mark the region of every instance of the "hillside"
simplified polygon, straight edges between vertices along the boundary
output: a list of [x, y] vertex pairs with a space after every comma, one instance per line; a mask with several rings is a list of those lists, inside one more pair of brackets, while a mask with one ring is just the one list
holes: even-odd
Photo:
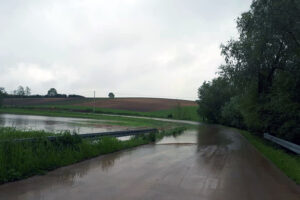
[[94, 104], [94, 99], [90, 98], [8, 98], [4, 100], [4, 106], [25, 106], [48, 105], [69, 105], [78, 106], [93, 107], [94, 105], [98, 108], [106, 108], [124, 110], [137, 111], [146, 112], [164, 110], [171, 109], [179, 106], [183, 107], [188, 106], [197, 106], [196, 101], [181, 100], [175, 99], [153, 98], [117, 98], [113, 99], [103, 98], [96, 98], [95, 102]]

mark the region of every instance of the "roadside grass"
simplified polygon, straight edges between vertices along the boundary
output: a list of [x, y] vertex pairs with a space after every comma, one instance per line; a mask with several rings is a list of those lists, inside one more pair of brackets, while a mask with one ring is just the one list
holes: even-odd
[[171, 109], [165, 110], [156, 111], [150, 112], [146, 112], [145, 114], [150, 117], [168, 118], [173, 119], [188, 120], [193, 121], [197, 121], [197, 122], [201, 120], [198, 113], [197, 112], [198, 106], [185, 106], [183, 107], [176, 107]]
[[266, 157], [270, 160], [289, 177], [293, 180], [299, 185], [300, 183], [300, 156], [290, 153], [288, 153], [282, 149], [276, 147], [276, 146], [269, 142], [264, 140], [263, 139], [248, 132], [239, 130], [240, 133], [258, 150]]
[[[103, 108], [96, 107], [95, 109], [95, 113], [110, 114], [122, 115], [139, 116], [152, 117], [163, 118], [176, 119], [183, 120], [200, 121], [200, 118], [197, 112], [198, 107], [196, 106], [178, 106], [176, 107], [171, 109], [148, 112], [143, 112], [124, 110], [115, 109]], [[37, 106], [25, 106], [20, 108], [31, 109], [37, 109], [58, 110], [62, 110], [76, 112], [80, 112], [93, 113], [94, 109], [90, 106], [84, 106], [64, 105], [41, 105]]]
[[[177, 128], [144, 135], [135, 136], [128, 140], [124, 141], [119, 140], [113, 137], [103, 137], [91, 140], [92, 139], [82, 139], [79, 135], [73, 134], [73, 135], [67, 132], [59, 134], [55, 134], [59, 136], [56, 140], [52, 141], [47, 140], [46, 136], [54, 134], [52, 133], [37, 131], [23, 131], [12, 128], [1, 127], [0, 130], [0, 135], [3, 135], [0, 140], [0, 184], [7, 182], [21, 179], [38, 174], [43, 174], [47, 171], [63, 166], [75, 163], [87, 159], [100, 155], [109, 153], [150, 143], [160, 139], [165, 136], [170, 135], [174, 135], [182, 133], [185, 128]], [[20, 138], [23, 137], [38, 137], [38, 139], [34, 141], [13, 141], [13, 139]], [[10, 132], [13, 136], [8, 135]]]
[[172, 128], [180, 126], [185, 126], [190, 127], [194, 125], [183, 125], [178, 123], [170, 122], [166, 122], [155, 120], [150, 119], [132, 118], [124, 116], [116, 116], [100, 115], [96, 113], [74, 112], [66, 110], [44, 110], [36, 109], [14, 108], [0, 108], [0, 113], [14, 114], [33, 115], [51, 116], [60, 117], [86, 118], [91, 119], [102, 120], [106, 120], [108, 121], [104, 123], [111, 124], [124, 126], [135, 127], [142, 127], [165, 128]]
[[41, 130], [37, 131], [31, 131], [29, 130], [25, 131], [20, 131], [15, 128], [11, 127], [0, 127], [0, 141], [2, 140], [6, 140], [22, 138], [37, 138], [41, 137], [57, 135], [54, 133], [52, 133]]

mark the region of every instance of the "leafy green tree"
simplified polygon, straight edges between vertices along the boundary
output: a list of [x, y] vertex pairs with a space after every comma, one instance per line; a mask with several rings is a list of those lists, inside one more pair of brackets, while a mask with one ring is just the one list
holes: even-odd
[[220, 121], [224, 124], [229, 125], [235, 127], [244, 127], [243, 117], [240, 110], [240, 102], [241, 98], [238, 96], [232, 96], [229, 101], [225, 103], [223, 107], [221, 109], [222, 120]]
[[265, 93], [269, 93], [275, 76], [282, 71], [291, 71], [295, 70], [296, 64], [299, 63], [299, 51], [300, 29], [299, 22], [300, 18], [299, 9], [300, 5], [299, 1], [289, 0], [279, 0], [275, 1], [265, 0], [257, 0], [252, 3], [250, 11], [243, 13], [237, 22], [237, 26], [240, 36], [238, 40], [230, 40], [226, 45], [222, 45], [222, 52], [225, 57], [227, 65], [221, 67], [222, 73], [229, 77], [243, 87], [247, 86], [248, 82], [252, 82], [255, 81], [257, 85], [257, 92], [260, 94]]
[[50, 88], [47, 93], [47, 96], [52, 97], [54, 97], [58, 95], [57, 90], [54, 88]]
[[31, 94], [31, 90], [27, 85], [25, 89], [25, 94], [26, 96], [30, 96]]
[[0, 107], [2, 107], [3, 102], [3, 98], [8, 95], [7, 94], [7, 93], [3, 87], [0, 87]]
[[0, 87], [0, 95], [5, 96], [7, 95], [7, 92], [6, 92], [4, 87]]
[[16, 91], [15, 89], [14, 91], [14, 95], [17, 95], [22, 97], [25, 96], [25, 91], [23, 86], [19, 86]]
[[215, 79], [211, 82], [204, 82], [202, 86], [200, 87], [198, 91], [198, 95], [200, 100], [198, 102], [199, 107], [198, 112], [200, 116], [205, 117], [205, 120], [209, 122], [216, 123], [220, 122], [221, 118], [221, 109], [224, 104], [228, 101], [232, 95], [232, 91], [228, 81], [225, 79], [220, 77], [216, 79]]
[[[300, 28], [299, 24], [300, 18], [300, 2], [292, 0], [279, 0], [275, 1], [263, 0], [257, 0], [252, 3], [250, 11], [243, 13], [238, 20], [237, 25], [240, 36], [238, 40], [231, 40], [227, 44], [222, 46], [222, 52], [225, 58], [227, 64], [221, 67], [221, 75], [230, 79], [233, 85], [237, 85], [241, 93], [244, 93], [244, 100], [240, 108], [248, 128], [263, 132], [266, 131], [275, 133], [279, 131], [284, 124], [290, 124], [289, 121], [293, 119], [299, 119], [298, 114], [291, 114], [295, 109], [299, 114], [299, 92], [300, 42]], [[292, 105], [293, 109], [283, 110], [281, 109]]]
[[108, 95], [108, 97], [112, 99], [115, 98], [114, 92], [113, 94], [111, 91]]
[[[220, 67], [219, 78], [215, 79], [211, 82], [203, 84], [199, 90], [199, 113], [214, 122], [229, 124], [230, 125], [243, 127], [244, 125], [249, 129], [260, 133], [267, 132], [300, 144], [299, 126], [300, 122], [300, 15], [300, 1], [294, 0], [254, 0], [249, 11], [242, 14], [237, 21], [237, 26], [240, 37], [236, 40], [231, 40], [221, 47], [226, 63]], [[228, 98], [219, 87], [227, 88], [229, 87], [231, 96]], [[218, 79], [222, 79], [226, 80], [226, 84], [216, 84]]]

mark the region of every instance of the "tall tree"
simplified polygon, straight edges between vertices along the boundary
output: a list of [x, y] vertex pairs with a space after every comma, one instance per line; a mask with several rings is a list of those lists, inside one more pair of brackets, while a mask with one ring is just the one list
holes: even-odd
[[14, 95], [17, 95], [23, 97], [21, 96], [25, 96], [25, 91], [23, 86], [19, 86], [16, 91], [15, 89], [14, 91]]
[[224, 104], [229, 100], [232, 95], [232, 91], [227, 80], [223, 78], [219, 77], [220, 78], [215, 79], [211, 82], [204, 82], [202, 86], [199, 88], [198, 93], [199, 99], [198, 104], [199, 106], [198, 113], [203, 117], [209, 122], [211, 122], [215, 123], [220, 122], [221, 116], [221, 109]]
[[[240, 37], [236, 40], [231, 40], [225, 45], [221, 45], [222, 53], [225, 58], [226, 64], [220, 67], [220, 77], [226, 81], [227, 85], [221, 86], [225, 88], [230, 87], [230, 91], [231, 98], [222, 98], [217, 104], [213, 104], [215, 98], [219, 99], [221, 89], [213, 93], [215, 86], [217, 89], [216, 79], [209, 84], [205, 83], [200, 87], [199, 92], [200, 98], [199, 105], [209, 105], [210, 111], [207, 112], [199, 111], [210, 117], [213, 115], [219, 117], [214, 117], [217, 122], [225, 122], [231, 125], [240, 126], [244, 124], [250, 129], [262, 133], [266, 131], [296, 142], [300, 143], [300, 134], [298, 134], [300, 129], [300, 0], [254, 0], [249, 11], [242, 14], [237, 21], [237, 26]], [[213, 99], [208, 102], [207, 99]], [[214, 114], [208, 113], [215, 112]]]
[[114, 92], [113, 94], [111, 91], [108, 95], [108, 97], [112, 99], [115, 98]]
[[7, 93], [3, 87], [0, 87], [0, 107], [2, 107], [3, 99], [7, 94]]
[[[292, 0], [257, 0], [252, 3], [250, 11], [243, 13], [237, 22], [237, 27], [240, 35], [238, 40], [231, 40], [226, 45], [222, 45], [222, 53], [225, 57], [227, 65], [221, 67], [223, 75], [233, 78], [231, 79], [239, 84], [243, 87], [247, 86], [247, 82], [251, 82], [255, 81], [257, 86], [257, 92], [259, 95], [269, 93], [276, 75], [283, 71], [287, 71], [293, 73], [299, 65], [300, 41], [300, 1]], [[240, 84], [241, 82], [245, 84]]]
[[25, 94], [26, 96], [30, 96], [31, 94], [31, 90], [27, 85], [25, 89]]
[[47, 96], [53, 97], [58, 95], [57, 90], [54, 88], [50, 88], [47, 93]]

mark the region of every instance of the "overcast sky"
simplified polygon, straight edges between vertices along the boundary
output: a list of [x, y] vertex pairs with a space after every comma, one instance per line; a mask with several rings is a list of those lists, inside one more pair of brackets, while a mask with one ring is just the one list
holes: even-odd
[[92, 97], [94, 89], [98, 97], [105, 96], [111, 91], [118, 97], [131, 96], [179, 98], [197, 100], [197, 90], [204, 80], [210, 80], [214, 77], [219, 65], [224, 62], [219, 49], [220, 44], [237, 37], [236, 24], [236, 18], [243, 12], [249, 9], [252, 0], [115, 0], [53, 0], [49, 1], [33, 0], [0, 0], [0, 87], [4, 87], [9, 93], [20, 85], [29, 86], [34, 94], [45, 94], [49, 88], [54, 87], [61, 93], [72, 94], [74, 93]]

